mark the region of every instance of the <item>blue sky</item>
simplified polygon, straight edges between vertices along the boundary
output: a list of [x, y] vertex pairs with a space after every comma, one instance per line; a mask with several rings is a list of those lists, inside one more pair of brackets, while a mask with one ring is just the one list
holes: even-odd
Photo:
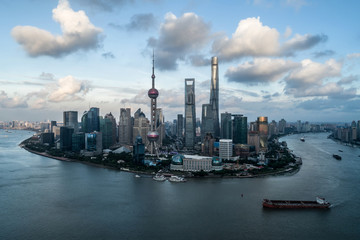
[[360, 5], [359, 1], [321, 1], [289, 0], [269, 1], [265, 0], [219, 1], [201, 0], [197, 1], [135, 0], [23, 0], [17, 1], [3, 0], [0, 10], [1, 25], [0, 92], [0, 121], [15, 120], [62, 120], [62, 110], [76, 110], [80, 114], [91, 107], [99, 107], [102, 116], [110, 112], [118, 118], [120, 107], [131, 107], [133, 113], [140, 107], [148, 116], [150, 101], [146, 94], [151, 85], [152, 51], [155, 50], [155, 65], [156, 87], [159, 91], [158, 106], [163, 109], [166, 121], [172, 121], [178, 113], [184, 113], [184, 78], [195, 78], [197, 117], [201, 116], [201, 105], [209, 101], [210, 89], [210, 58], [218, 55], [220, 74], [220, 112], [243, 113], [251, 122], [259, 116], [266, 116], [277, 121], [283, 118], [289, 121], [346, 121], [359, 120], [360, 40], [360, 18], [358, 12]]

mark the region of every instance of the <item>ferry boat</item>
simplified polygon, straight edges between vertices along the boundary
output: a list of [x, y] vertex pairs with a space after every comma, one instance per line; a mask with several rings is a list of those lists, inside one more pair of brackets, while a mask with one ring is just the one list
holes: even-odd
[[338, 160], [341, 160], [342, 158], [342, 157], [336, 154], [333, 154], [333, 157]]
[[323, 209], [328, 208], [332, 205], [323, 198], [318, 197], [317, 196], [316, 201], [305, 201], [285, 200], [275, 200], [263, 199], [263, 203], [262, 204], [264, 208], [291, 209], [315, 208], [319, 208]]
[[165, 181], [166, 179], [166, 177], [164, 175], [160, 174], [156, 174], [153, 178], [153, 180], [158, 181]]
[[170, 182], [187, 182], [185, 181], [187, 180], [182, 177], [174, 175], [172, 175], [169, 179]]

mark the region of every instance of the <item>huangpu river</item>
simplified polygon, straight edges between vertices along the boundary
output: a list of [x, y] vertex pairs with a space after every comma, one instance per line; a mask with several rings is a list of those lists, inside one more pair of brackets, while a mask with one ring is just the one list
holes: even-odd
[[[19, 147], [19, 143], [33, 134], [27, 131], [0, 130], [0, 239], [183, 239], [307, 239], [360, 239], [360, 149], [343, 145], [327, 138], [327, 133], [284, 136], [280, 141], [286, 141], [290, 149], [304, 161], [297, 174], [244, 179], [230, 178], [218, 178], [190, 179], [185, 183], [157, 182], [148, 177], [135, 178], [134, 174], [89, 166], [81, 163], [64, 162], [32, 154]], [[262, 208], [262, 199], [314, 200], [316, 196], [323, 196], [334, 205], [328, 210], [314, 209], [298, 210], [271, 210]], [[333, 158], [332, 153], [343, 156], [340, 161]], [[299, 140], [304, 135], [305, 143]]]

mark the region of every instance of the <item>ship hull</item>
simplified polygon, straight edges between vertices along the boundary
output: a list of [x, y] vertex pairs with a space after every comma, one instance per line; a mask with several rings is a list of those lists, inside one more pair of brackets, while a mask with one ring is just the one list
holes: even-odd
[[272, 200], [264, 199], [263, 202], [263, 207], [266, 208], [285, 209], [304, 209], [309, 208], [326, 209], [330, 207], [330, 203], [325, 203], [321, 204], [316, 201], [307, 201], [279, 200]]

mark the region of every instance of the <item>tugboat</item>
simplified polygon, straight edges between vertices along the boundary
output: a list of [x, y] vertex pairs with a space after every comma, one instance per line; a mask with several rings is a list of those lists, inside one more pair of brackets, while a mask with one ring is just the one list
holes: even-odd
[[342, 157], [336, 154], [333, 154], [333, 157], [338, 160], [341, 160], [342, 158]]
[[324, 200], [326, 199], [318, 197], [317, 196], [316, 201], [304, 201], [284, 200], [275, 200], [263, 199], [263, 203], [262, 204], [264, 208], [288, 209], [295, 209], [312, 208], [316, 208], [325, 209], [330, 207], [332, 205], [328, 202]]

